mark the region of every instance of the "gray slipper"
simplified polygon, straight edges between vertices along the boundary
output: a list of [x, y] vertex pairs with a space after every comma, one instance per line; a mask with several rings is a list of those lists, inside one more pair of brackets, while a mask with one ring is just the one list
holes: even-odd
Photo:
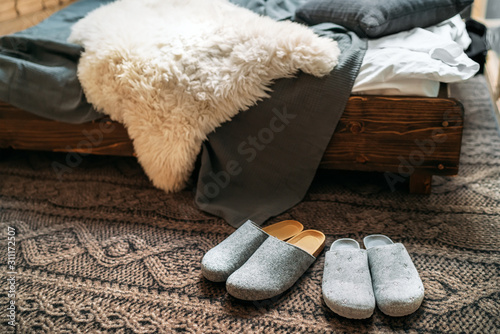
[[323, 248], [325, 237], [323, 233], [313, 230], [306, 230], [297, 235], [288, 242], [281, 241], [273, 237], [267, 238], [264, 242], [248, 260], [245, 264], [228, 277], [226, 284], [226, 288], [229, 294], [239, 299], [253, 301], [266, 299], [274, 297], [282, 293], [291, 287], [304, 273], [314, 261]]
[[375, 299], [374, 297], [366, 250], [361, 249], [358, 242], [349, 238], [337, 239], [331, 246], [330, 250], [326, 253], [322, 289], [323, 298], [327, 306], [334, 312], [344, 317], [351, 319], [365, 319], [370, 317], [373, 313], [375, 306]]
[[364, 244], [367, 250], [372, 280], [373, 288], [377, 305], [382, 312], [390, 316], [404, 316], [415, 312], [420, 306], [424, 297], [424, 289], [423, 284], [415, 267], [405, 247], [400, 243], [394, 243], [391, 239], [384, 235], [370, 235], [364, 238]]
[[283, 240], [293, 237], [303, 230], [303, 226], [299, 222], [291, 220], [284, 221], [262, 228], [250, 220], [248, 220], [228, 237], [219, 244], [207, 252], [204, 256], [201, 263], [201, 268], [203, 276], [211, 281], [218, 282], [223, 282], [236, 270], [243, 265], [267, 238], [271, 235]]

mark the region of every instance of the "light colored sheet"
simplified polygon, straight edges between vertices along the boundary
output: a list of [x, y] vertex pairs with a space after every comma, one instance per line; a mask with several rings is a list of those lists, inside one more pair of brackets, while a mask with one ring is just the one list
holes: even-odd
[[470, 79], [479, 69], [479, 65], [470, 59], [464, 52], [471, 42], [462, 19], [458, 15], [439, 24], [425, 29], [417, 28], [380, 38], [368, 40], [368, 48], [358, 76], [354, 84], [352, 92], [356, 94], [363, 94], [437, 96], [439, 89], [439, 82], [455, 82]]

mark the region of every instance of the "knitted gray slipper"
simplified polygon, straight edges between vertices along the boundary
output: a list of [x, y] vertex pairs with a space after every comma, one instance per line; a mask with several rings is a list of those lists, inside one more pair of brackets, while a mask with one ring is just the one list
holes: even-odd
[[284, 221], [262, 228], [261, 228], [249, 219], [227, 238], [204, 255], [201, 264], [202, 273], [208, 280], [216, 282], [223, 282], [237, 269], [242, 266], [265, 240], [271, 235], [281, 240], [286, 240], [300, 233], [303, 229], [302, 224], [296, 221], [290, 220]]
[[229, 294], [239, 299], [246, 300], [260, 300], [274, 297], [282, 293], [292, 286], [304, 273], [314, 261], [323, 248], [325, 237], [323, 233], [313, 230], [307, 230], [302, 232], [287, 242], [281, 241], [273, 237], [267, 238], [264, 242], [248, 260], [245, 264], [228, 277], [226, 284], [226, 288]]
[[364, 238], [364, 244], [367, 250], [374, 292], [377, 306], [385, 314], [391, 316], [404, 316], [415, 312], [420, 306], [424, 297], [424, 289], [423, 284], [415, 267], [405, 247], [400, 243], [394, 244], [391, 239], [384, 235], [370, 235]]
[[373, 313], [375, 306], [375, 299], [374, 297], [366, 250], [361, 249], [358, 242], [349, 238], [337, 239], [331, 246], [330, 250], [326, 253], [322, 289], [323, 298], [327, 306], [334, 312], [344, 317], [351, 319], [365, 319], [370, 317]]

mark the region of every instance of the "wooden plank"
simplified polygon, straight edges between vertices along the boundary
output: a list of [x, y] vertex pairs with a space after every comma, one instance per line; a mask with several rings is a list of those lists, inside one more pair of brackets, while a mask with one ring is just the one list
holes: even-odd
[[55, 0], [43, 0], [44, 9], [45, 8], [50, 8], [58, 6], [67, 1]]
[[[320, 168], [352, 170], [390, 172], [410, 175], [416, 170], [438, 175], [456, 175], [458, 170], [463, 121], [463, 107], [457, 100], [444, 98], [420, 98], [365, 96], [351, 96], [321, 163]], [[45, 119], [0, 102], [0, 147], [11, 147], [17, 149], [26, 149], [60, 151], [72, 151], [95, 154], [133, 156], [133, 146], [123, 126], [107, 119], [91, 123], [73, 125]], [[108, 132], [106, 124], [114, 128]], [[92, 132], [99, 140], [92, 140]]]
[[[60, 10], [70, 4], [78, 0], [66, 0], [62, 1], [58, 0], [45, 0], [41, 2], [43, 9], [33, 11], [33, 8], [38, 8], [36, 2], [33, 7], [29, 7], [29, 2], [27, 8], [23, 7], [21, 2], [21, 10], [11, 9], [5, 12], [1, 10], [2, 6], [8, 6], [0, 3], [0, 36], [9, 34], [26, 29], [39, 23], [57, 11]], [[15, 4], [15, 0], [0, 0], [0, 2], [5, 1], [11, 1]]]
[[75, 152], [87, 154], [128, 156], [134, 155], [133, 145], [125, 129], [121, 124], [113, 122], [106, 118], [96, 122], [90, 122], [82, 124], [68, 124], [42, 118], [0, 102], [0, 147], [7, 148], [35, 150], [44, 150], [58, 152]]
[[367, 96], [352, 96], [337, 127], [321, 163], [321, 167], [331, 169], [359, 170], [389, 172], [404, 174], [411, 174], [417, 169], [425, 171], [429, 174], [444, 175], [454, 175], [458, 173], [458, 169], [463, 125], [463, 107], [456, 99], [440, 98], [423, 98]]
[[424, 172], [416, 171], [410, 177], [409, 187], [410, 193], [427, 194], [431, 193], [432, 175], [430, 175]]
[[1, 26], [2, 22], [17, 17], [16, 5], [15, 0], [2, 0], [0, 3], [0, 24]]
[[44, 9], [43, 2], [42, 0], [17, 0], [16, 8], [20, 16], [28, 14], [35, 13]]
[[497, 117], [497, 123], [500, 124], [500, 56], [494, 50], [488, 51], [487, 58], [485, 66], [485, 73], [484, 73], [491, 97], [492, 99], [496, 117]]

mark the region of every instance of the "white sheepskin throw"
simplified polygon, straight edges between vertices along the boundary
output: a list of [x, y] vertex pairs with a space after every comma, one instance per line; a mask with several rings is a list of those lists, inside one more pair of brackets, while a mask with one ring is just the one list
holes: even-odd
[[94, 10], [74, 25], [69, 41], [82, 45], [85, 49], [78, 66], [78, 76], [87, 98], [95, 107], [126, 127], [140, 163], [155, 186], [169, 192], [181, 190], [190, 176], [202, 142], [209, 133], [241, 111], [268, 96], [269, 86], [275, 79], [292, 76], [299, 70], [317, 76], [325, 76], [336, 66], [340, 51], [335, 41], [317, 36], [307, 27], [291, 22], [278, 22], [222, 0], [120, 0]]

